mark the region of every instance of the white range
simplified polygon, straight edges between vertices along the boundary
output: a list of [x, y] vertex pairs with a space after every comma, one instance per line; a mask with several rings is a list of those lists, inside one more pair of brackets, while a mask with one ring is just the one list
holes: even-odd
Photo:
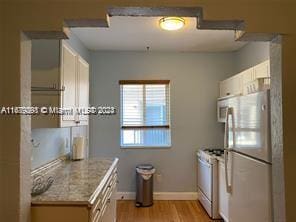
[[224, 152], [223, 149], [201, 149], [197, 152], [198, 170], [198, 199], [205, 209], [210, 217], [213, 219], [219, 219], [221, 218], [219, 214], [218, 207], [218, 164], [217, 157], [222, 156]]

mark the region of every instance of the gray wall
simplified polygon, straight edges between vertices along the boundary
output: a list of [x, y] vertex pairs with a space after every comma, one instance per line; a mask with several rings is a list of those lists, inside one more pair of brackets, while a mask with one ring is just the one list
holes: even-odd
[[52, 160], [53, 160], [62, 155], [64, 155], [70, 152], [70, 128], [65, 128], [57, 129], [32, 129], [32, 138], [34, 141], [32, 147], [31, 168], [34, 169]]
[[235, 58], [234, 63], [235, 61], [235, 69], [236, 73], [238, 73], [242, 71], [258, 64], [268, 59], [269, 59], [270, 42], [251, 42], [247, 44], [242, 48], [234, 53]]
[[119, 191], [135, 191], [135, 177], [134, 173], [136, 165], [140, 163], [151, 163], [157, 168], [157, 173], [162, 175], [161, 182], [155, 181], [155, 191], [178, 191], [191, 192], [196, 191], [196, 160], [195, 153], [198, 148], [206, 146], [215, 147], [223, 147], [223, 132], [222, 125], [216, 122], [216, 100], [218, 96], [218, 82], [234, 73], [233, 53], [180, 53], [126, 52], [93, 52], [91, 56], [91, 105], [113, 105], [119, 108], [120, 102], [120, 96], [118, 80], [123, 79], [171, 79], [171, 114], [172, 136], [172, 147], [159, 149], [120, 149], [120, 115], [104, 117], [92, 116], [90, 123], [90, 156], [97, 156], [120, 157], [119, 168]]
[[[88, 129], [85, 127], [76, 127], [72, 132], [70, 128], [42, 129], [35, 129], [31, 131], [31, 136], [36, 146], [39, 142], [39, 146], [37, 147], [32, 146], [31, 168], [34, 169], [42, 165], [70, 152], [71, 143], [72, 139], [73, 139], [71, 135], [83, 135], [88, 137]], [[59, 41], [55, 40], [32, 40], [32, 69], [50, 69], [55, 68], [59, 66]], [[71, 33], [70, 35], [70, 39], [66, 40], [72, 48], [76, 50], [87, 62], [90, 62], [90, 52], [75, 35]]]

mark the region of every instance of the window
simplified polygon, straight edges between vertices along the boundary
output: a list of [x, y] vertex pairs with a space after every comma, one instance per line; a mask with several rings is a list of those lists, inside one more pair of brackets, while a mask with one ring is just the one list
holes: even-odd
[[171, 144], [170, 119], [169, 87], [169, 80], [134, 80], [120, 80], [121, 106], [121, 147], [169, 147]]

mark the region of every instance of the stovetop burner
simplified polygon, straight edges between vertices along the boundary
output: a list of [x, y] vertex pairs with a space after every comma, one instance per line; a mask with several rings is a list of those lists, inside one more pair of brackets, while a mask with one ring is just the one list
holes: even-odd
[[211, 155], [220, 156], [224, 154], [224, 150], [222, 149], [214, 149], [206, 148], [208, 149], [204, 149], [204, 151]]

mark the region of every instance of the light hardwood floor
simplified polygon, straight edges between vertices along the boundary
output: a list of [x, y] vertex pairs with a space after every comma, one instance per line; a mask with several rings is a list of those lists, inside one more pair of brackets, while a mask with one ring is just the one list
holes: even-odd
[[209, 218], [207, 214], [200, 204], [196, 201], [154, 201], [154, 205], [151, 207], [143, 208], [139, 208], [135, 207], [134, 201], [121, 200], [117, 202], [117, 222], [207, 222], [214, 221]]

